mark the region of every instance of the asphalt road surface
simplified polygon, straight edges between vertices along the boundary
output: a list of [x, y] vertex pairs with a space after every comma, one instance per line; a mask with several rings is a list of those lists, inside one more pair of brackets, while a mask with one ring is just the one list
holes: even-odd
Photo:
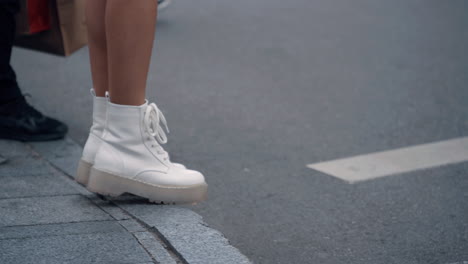
[[[211, 0], [177, 1], [160, 16], [148, 86], [148, 98], [158, 104], [167, 118], [171, 132], [167, 148], [173, 159], [205, 174], [210, 187], [209, 200], [193, 207], [213, 227], [223, 232], [233, 244], [256, 263], [456, 263], [468, 260], [468, 166], [466, 162], [390, 175], [352, 184], [330, 175], [308, 168], [307, 164], [468, 136], [468, 3], [464, 0], [441, 1], [437, 0], [290, 0]], [[84, 48], [67, 59], [20, 49], [14, 50], [13, 63], [24, 91], [32, 95], [30, 101], [43, 111], [66, 122], [71, 127], [70, 136], [81, 144], [85, 142], [91, 120], [90, 75], [88, 63], [88, 50]], [[419, 155], [407, 156], [409, 163]]]

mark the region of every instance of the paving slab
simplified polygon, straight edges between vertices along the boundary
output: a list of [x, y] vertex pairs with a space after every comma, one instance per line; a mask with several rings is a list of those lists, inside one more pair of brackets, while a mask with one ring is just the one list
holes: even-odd
[[16, 157], [27, 156], [31, 155], [31, 151], [29, 150], [28, 146], [21, 142], [15, 141], [4, 140], [0, 140], [0, 155], [6, 158], [11, 158]]
[[132, 232], [130, 233], [145, 232], [146, 230], [146, 228], [133, 219], [129, 219], [127, 220], [123, 220], [119, 221], [119, 224], [124, 227], [127, 231]]
[[168, 251], [167, 246], [163, 245], [162, 241], [158, 238], [156, 234], [148, 231], [146, 227], [134, 219], [129, 219], [125, 220], [118, 221], [119, 224], [133, 235], [143, 247], [158, 263], [169, 264], [176, 264], [175, 260]]
[[26, 198], [22, 198], [4, 199], [0, 200], [0, 226], [36, 225], [40, 224], [61, 223], [88, 221], [113, 220], [110, 216], [96, 206], [88, 199], [79, 195], [69, 195], [65, 196], [42, 197]]
[[158, 263], [167, 264], [176, 264], [176, 262], [169, 252], [169, 251], [161, 242], [156, 236], [155, 234], [147, 231], [137, 232], [133, 233], [134, 236], [145, 249]]
[[154, 233], [147, 231], [149, 230], [135, 219], [128, 219], [124, 220], [118, 221], [119, 224], [133, 235], [143, 247], [158, 263], [167, 264], [175, 264], [177, 263], [168, 250], [161, 240]]
[[69, 175], [75, 175], [78, 163], [82, 153], [82, 148], [77, 146], [75, 142], [68, 138], [64, 138], [66, 139], [47, 142], [36, 142], [30, 143], [33, 149], [55, 166]]
[[[41, 263], [47, 264], [60, 263], [75, 263], [79, 264], [86, 263], [151, 263], [152, 259], [133, 236], [122, 228], [118, 231], [112, 231], [101, 226], [97, 229], [105, 228], [103, 229], [111, 232], [100, 232], [88, 233], [89, 229], [83, 234], [71, 234], [55, 232], [53, 236], [38, 236], [7, 239], [0, 239], [0, 263], [4, 264], [15, 263], [32, 263], [36, 264]], [[41, 226], [28, 227], [28, 231], [35, 230], [31, 233], [46, 233], [50, 230], [50, 226], [39, 225]], [[94, 225], [91, 230], [97, 228]]]
[[45, 174], [52, 173], [52, 171], [50, 167], [45, 161], [40, 159], [39, 157], [35, 157], [30, 155], [31, 156], [8, 158], [6, 162], [0, 164], [0, 176], [7, 175], [11, 175], [20, 177], [21, 176], [26, 176], [41, 175]]
[[66, 178], [51, 174], [42, 174], [44, 175], [27, 176], [7, 175], [9, 176], [0, 175], [0, 179], [1, 183], [0, 188], [0, 199], [5, 198], [34, 197], [32, 196], [50, 196], [76, 194], [80, 193], [76, 189], [72, 187]]
[[190, 263], [224, 263], [222, 264], [234, 263], [238, 264], [245, 263], [251, 263], [239, 250], [232, 246], [226, 238], [219, 231], [209, 228], [207, 224], [203, 222], [202, 217], [189, 209], [172, 206], [160, 206], [149, 204], [142, 204], [121, 202], [117, 202], [120, 207], [156, 230], [174, 247], [184, 260]]
[[127, 220], [131, 219], [131, 216], [130, 216], [124, 211], [120, 208], [116, 206], [112, 203], [108, 201], [104, 200], [101, 199], [94, 194], [90, 194], [86, 196], [96, 205], [102, 210], [109, 214], [110, 215], [116, 220]]
[[68, 223], [48, 224], [24, 226], [20, 226], [0, 227], [0, 240], [9, 239], [35, 238], [42, 237], [47, 237], [71, 235], [84, 234], [106, 233], [115, 232], [120, 232], [124, 231], [121, 225], [115, 221], [111, 220], [107, 221], [99, 221]]

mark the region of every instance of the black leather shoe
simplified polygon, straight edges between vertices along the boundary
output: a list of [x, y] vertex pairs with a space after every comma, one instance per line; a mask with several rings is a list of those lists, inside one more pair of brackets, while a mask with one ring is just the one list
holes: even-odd
[[6, 139], [22, 141], [45, 141], [59, 139], [63, 138], [66, 134], [68, 130], [67, 126], [63, 123], [55, 119], [45, 116], [27, 103], [23, 96], [16, 100], [0, 106], [0, 139]]

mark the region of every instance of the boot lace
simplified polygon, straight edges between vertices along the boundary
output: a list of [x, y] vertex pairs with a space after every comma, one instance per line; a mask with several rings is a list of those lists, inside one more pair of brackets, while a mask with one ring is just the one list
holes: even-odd
[[[150, 145], [152, 148], [156, 148], [158, 154], [163, 155], [165, 160], [170, 159], [168, 154], [159, 144], [165, 144], [168, 140], [163, 128], [160, 124], [164, 125], [166, 131], [169, 133], [169, 129], [167, 125], [167, 122], [163, 114], [160, 110], [155, 103], [150, 103], [147, 107], [145, 111], [144, 118], [144, 123], [148, 134], [155, 138], [158, 143]], [[150, 140], [149, 136], [147, 139]]]

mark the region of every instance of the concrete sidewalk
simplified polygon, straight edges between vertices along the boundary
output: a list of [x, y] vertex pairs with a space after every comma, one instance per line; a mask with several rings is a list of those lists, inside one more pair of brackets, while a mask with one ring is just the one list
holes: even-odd
[[27, 144], [18, 142], [0, 140], [0, 154], [7, 160], [0, 163], [0, 263], [126, 263], [251, 263], [248, 259], [235, 248], [230, 245], [228, 240], [219, 232], [210, 228], [203, 222], [202, 217], [190, 210], [182, 207], [151, 204], [144, 200], [131, 196], [125, 196], [118, 199], [109, 200], [91, 193], [71, 179], [76, 170], [76, 163], [81, 154], [81, 147], [69, 139], [57, 141]]

